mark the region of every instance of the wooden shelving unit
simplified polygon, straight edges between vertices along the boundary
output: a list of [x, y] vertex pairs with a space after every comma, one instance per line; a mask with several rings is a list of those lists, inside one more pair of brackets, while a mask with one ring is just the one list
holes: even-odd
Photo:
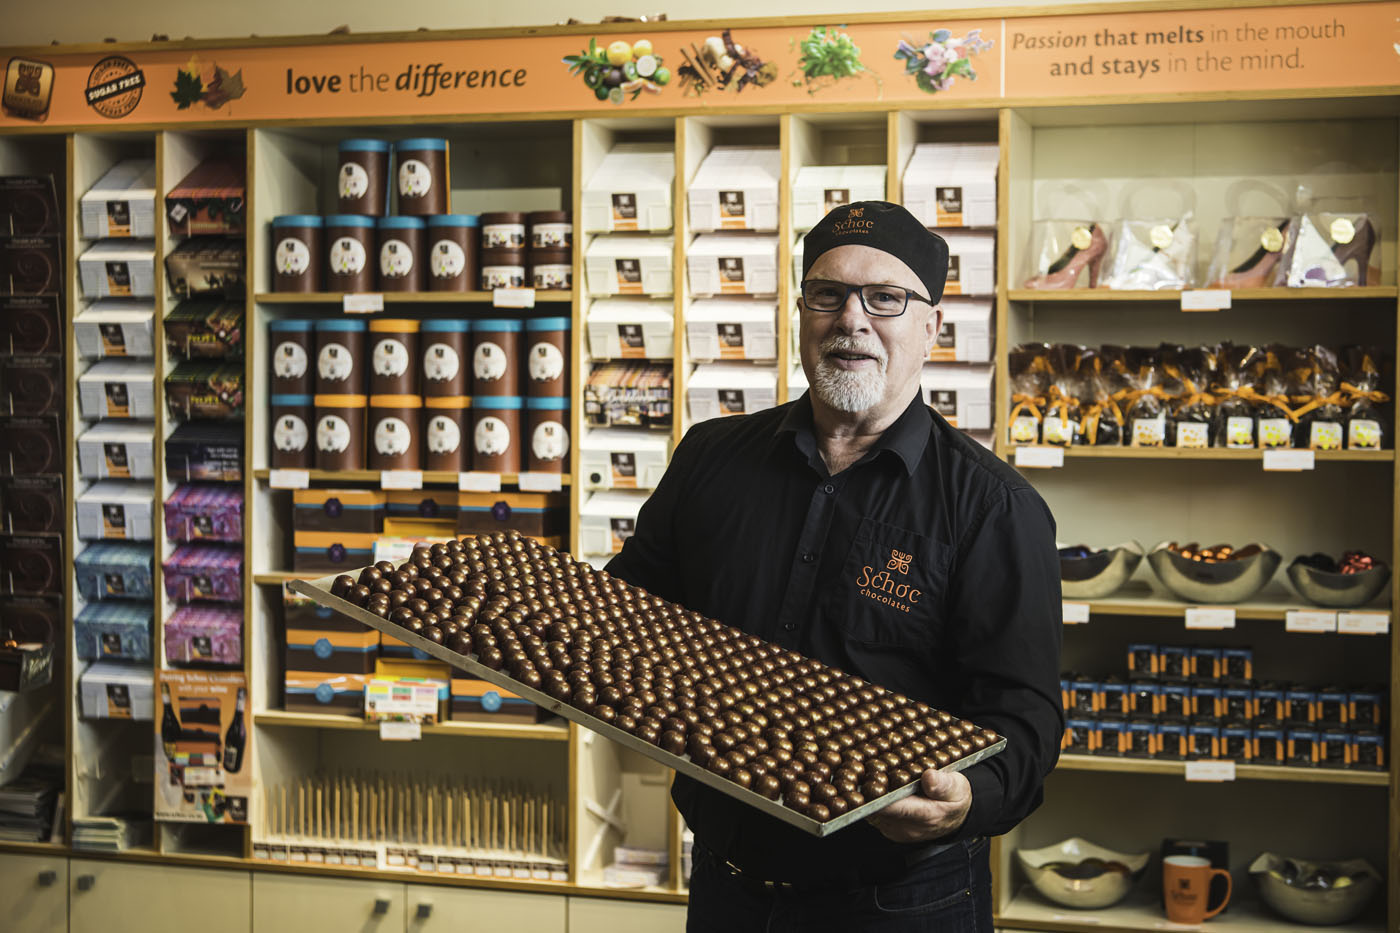
[[[1331, 784], [1384, 787], [1388, 784], [1388, 772], [1383, 772], [1241, 764], [1236, 764], [1236, 780]], [[1062, 754], [1056, 766], [1060, 771], [1110, 772], [1126, 774], [1185, 776], [1186, 762], [1149, 759]]]
[[[566, 743], [569, 739], [568, 727], [565, 722], [531, 724], [449, 721], [421, 727], [424, 734], [485, 738], [505, 738]], [[269, 710], [255, 715], [254, 723], [261, 726], [314, 729], [339, 729], [369, 731], [377, 730], [378, 725], [354, 717], [293, 712], [281, 710]]]
[[[1140, 580], [1135, 580], [1113, 595], [1095, 600], [1066, 599], [1067, 602], [1086, 602], [1090, 607], [1091, 618], [1098, 615], [1117, 616], [1132, 616], [1165, 620], [1178, 620], [1184, 618], [1188, 610], [1207, 605], [1184, 602]], [[1290, 611], [1318, 611], [1318, 607], [1305, 602], [1280, 580], [1268, 585], [1254, 598], [1247, 602], [1230, 605], [1212, 605], [1208, 607], [1232, 609], [1237, 619], [1283, 622]], [[1358, 612], [1390, 612], [1389, 601], [1382, 598], [1374, 605], [1357, 608]]]
[[[386, 306], [398, 304], [409, 305], [493, 304], [495, 293], [487, 291], [466, 291], [462, 292], [388, 292], [380, 293]], [[287, 304], [292, 305], [343, 306], [347, 293], [321, 292], [317, 293], [261, 292], [254, 296], [254, 302], [264, 305]], [[535, 290], [534, 297], [537, 304], [572, 304], [575, 296], [573, 290]], [[527, 313], [528, 309], [501, 307], [501, 311], [512, 314]]]
[[[1341, 302], [1393, 300], [1397, 298], [1397, 287], [1393, 285], [1341, 288], [1253, 288], [1230, 290], [1231, 303], [1278, 303], [1321, 301], [1332, 303]], [[1182, 290], [1136, 291], [1079, 288], [1059, 290], [1043, 290], [1012, 288], [1006, 293], [1010, 301], [1037, 303], [1181, 303]]]

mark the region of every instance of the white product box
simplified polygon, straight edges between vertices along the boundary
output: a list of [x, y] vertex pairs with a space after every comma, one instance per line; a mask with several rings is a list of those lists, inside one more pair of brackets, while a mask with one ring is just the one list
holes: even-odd
[[697, 236], [686, 251], [687, 277], [691, 293], [698, 298], [716, 295], [776, 295], [778, 290], [777, 271], [777, 237], [722, 233]]
[[80, 476], [86, 479], [119, 479], [150, 480], [154, 479], [154, 426], [150, 423], [100, 422], [91, 427], [78, 438], [78, 459]]
[[731, 360], [771, 360], [777, 358], [776, 305], [773, 301], [721, 298], [696, 300], [685, 314], [687, 345], [690, 357], [698, 361]]
[[151, 361], [117, 360], [104, 360], [94, 364], [79, 377], [79, 399], [81, 416], [88, 419], [109, 418], [140, 419], [153, 419], [155, 414], [154, 375]]
[[593, 296], [636, 295], [669, 296], [674, 292], [673, 269], [674, 247], [671, 236], [598, 236], [592, 242], [585, 253], [585, 268], [589, 293]]
[[950, 297], [942, 300], [943, 325], [937, 341], [928, 358], [932, 362], [988, 363], [992, 358], [993, 304], [992, 299], [977, 299]]
[[934, 408], [953, 426], [966, 431], [989, 431], [992, 427], [992, 405], [994, 378], [994, 368], [990, 365], [976, 366], [925, 364], [921, 378], [921, 386], [926, 404]]
[[607, 154], [584, 186], [581, 196], [582, 231], [592, 233], [629, 231], [656, 232], [670, 230], [673, 226], [672, 194], [675, 174], [675, 155], [670, 143], [631, 143], [617, 145]]
[[996, 178], [1000, 153], [996, 144], [950, 143], [927, 143], [917, 145], [903, 176], [903, 205], [927, 227], [994, 227], [997, 220]]
[[771, 366], [760, 366], [741, 363], [712, 363], [698, 366], [693, 370], [687, 382], [687, 407], [691, 423], [695, 423], [721, 416], [750, 413], [775, 407], [777, 403], [777, 370]]
[[793, 229], [797, 231], [811, 230], [830, 210], [840, 205], [867, 200], [886, 200], [886, 167], [882, 165], [861, 165], [857, 166], [808, 166], [797, 170], [792, 187], [792, 211]]
[[82, 196], [80, 204], [82, 235], [88, 239], [115, 237], [130, 238], [150, 238], [155, 236], [155, 162], [147, 159], [129, 159], [116, 164]]
[[580, 508], [579, 530], [582, 553], [590, 555], [608, 555], [618, 553], [626, 540], [633, 533], [638, 512], [647, 499], [649, 494], [641, 492], [602, 491], [591, 494]]
[[154, 246], [150, 240], [132, 241], [108, 240], [92, 245], [78, 260], [80, 279], [84, 293], [88, 298], [122, 297], [154, 298], [155, 273]]
[[588, 332], [590, 356], [598, 360], [629, 359], [669, 359], [674, 357], [674, 304], [670, 301], [653, 301], [630, 299], [606, 299], [593, 302], [588, 311]]
[[780, 150], [776, 148], [755, 148], [736, 146], [716, 146], [703, 160], [688, 188], [687, 195], [690, 228], [696, 232], [728, 230], [773, 231], [778, 229], [778, 193], [781, 164]]
[[581, 473], [585, 488], [591, 491], [617, 489], [654, 489], [660, 482], [668, 463], [670, 452], [669, 434], [641, 429], [612, 428], [587, 430], [580, 445]]
[[80, 355], [90, 359], [109, 357], [153, 357], [153, 308], [150, 304], [116, 299], [103, 299], [94, 302], [74, 318], [75, 336]]
[[989, 296], [995, 294], [995, 234], [991, 232], [941, 232], [949, 247], [949, 266], [944, 295], [982, 295]]
[[95, 483], [76, 498], [76, 517], [78, 537], [83, 540], [115, 540], [148, 541], [153, 539], [153, 489], [150, 484], [133, 481], [107, 480]]
[[115, 661], [98, 661], [89, 665], [80, 676], [80, 691], [81, 711], [83, 718], [102, 718], [148, 720], [154, 719], [153, 672], [150, 663], [130, 663]]

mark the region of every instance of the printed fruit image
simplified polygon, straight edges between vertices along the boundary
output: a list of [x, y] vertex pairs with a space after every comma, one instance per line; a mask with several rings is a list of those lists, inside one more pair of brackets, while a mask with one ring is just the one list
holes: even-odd
[[630, 99], [635, 100], [642, 92], [659, 93], [662, 86], [671, 80], [671, 72], [663, 65], [661, 56], [657, 55], [650, 40], [640, 39], [633, 43], [622, 40], [613, 41], [604, 48], [599, 46], [596, 39], [590, 39], [588, 49], [577, 55], [566, 56], [563, 61], [569, 68], [570, 73], [580, 75], [586, 87], [593, 92], [597, 100], [621, 104]]

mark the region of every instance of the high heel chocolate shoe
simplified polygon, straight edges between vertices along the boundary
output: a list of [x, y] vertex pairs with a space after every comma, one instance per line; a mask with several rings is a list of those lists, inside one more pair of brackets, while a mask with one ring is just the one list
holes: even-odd
[[[1377, 239], [1375, 228], [1369, 218], [1362, 214], [1355, 222], [1348, 216], [1335, 216], [1325, 229], [1318, 226], [1326, 215], [1305, 215], [1301, 219], [1297, 241], [1292, 252], [1287, 279], [1288, 287], [1327, 287], [1364, 286], [1368, 278], [1368, 263]], [[1356, 264], [1356, 276], [1347, 275], [1346, 265], [1354, 260]]]
[[[1292, 220], [1286, 218], [1276, 229], [1278, 235], [1275, 249], [1269, 249], [1262, 242], [1259, 248], [1244, 261], [1211, 285], [1212, 288], [1237, 289], [1267, 287], [1273, 283], [1278, 262], [1283, 254], [1283, 246], [1287, 238], [1287, 230]], [[1266, 230], [1266, 236], [1271, 232]]]
[[1023, 287], [1027, 289], [1056, 290], [1074, 288], [1086, 266], [1088, 270], [1088, 288], [1097, 287], [1101, 263], [1107, 251], [1108, 240], [1099, 224], [1091, 224], [1088, 230], [1090, 241], [1082, 248], [1072, 243], [1066, 252], [1049, 266], [1047, 270], [1026, 280]]
[[1378, 237], [1375, 229], [1369, 218], [1363, 218], [1358, 226], [1354, 226], [1354, 237], [1347, 243], [1338, 243], [1333, 246], [1332, 251], [1337, 262], [1344, 268], [1350, 260], [1356, 260], [1356, 285], [1365, 287], [1367, 283], [1369, 260]]

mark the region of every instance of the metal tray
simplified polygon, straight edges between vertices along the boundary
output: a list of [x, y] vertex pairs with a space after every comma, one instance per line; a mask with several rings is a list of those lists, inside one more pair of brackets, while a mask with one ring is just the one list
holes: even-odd
[[[464, 656], [329, 593], [332, 583], [339, 573], [312, 580], [296, 580], [287, 582], [291, 589], [336, 612], [404, 642], [450, 665], [520, 696], [549, 712], [558, 715], [788, 824], [818, 837], [824, 837], [881, 810], [890, 804], [914, 793], [919, 784], [917, 780], [889, 791], [885, 794], [826, 822], [817, 821], [695, 764], [688, 757], [672, 754], [617, 727], [606, 723], [540, 691], [514, 680], [503, 671], [490, 669], [470, 656]], [[939, 770], [958, 772], [1002, 751], [1007, 744], [1004, 737], [997, 742], [956, 761]], [[349, 574], [358, 578], [358, 568]]]

